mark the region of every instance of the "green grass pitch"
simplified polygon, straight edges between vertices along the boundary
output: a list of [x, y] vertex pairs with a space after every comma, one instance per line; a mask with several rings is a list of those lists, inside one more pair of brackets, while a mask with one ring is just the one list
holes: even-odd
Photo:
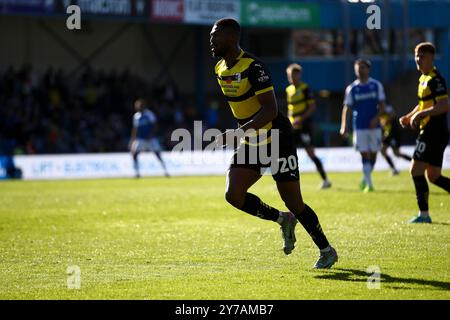
[[[389, 176], [387, 172], [375, 172], [374, 177], [375, 193], [362, 194], [358, 188], [361, 173], [330, 173], [333, 189], [318, 191], [319, 177], [317, 173], [301, 174], [301, 182], [304, 199], [315, 210], [330, 241], [337, 249], [340, 259], [332, 269], [320, 271], [311, 268], [318, 256], [318, 251], [300, 224], [296, 228], [297, 240], [296, 250], [288, 257], [283, 254], [279, 225], [250, 216], [231, 207], [223, 198], [225, 176], [207, 177], [120, 179], [65, 181], [5, 181], [0, 183], [0, 299], [7, 299], [450, 299], [450, 203], [448, 194], [430, 184], [430, 210], [434, 223], [430, 225], [409, 225], [404, 222], [417, 213], [413, 183], [406, 171], [395, 177]], [[284, 208], [271, 177], [263, 177], [251, 190], [268, 203], [278, 208]], [[78, 266], [81, 272], [79, 289], [68, 288], [68, 266]], [[375, 265], [380, 271], [379, 289], [369, 289], [378, 283], [368, 281], [367, 269]]]

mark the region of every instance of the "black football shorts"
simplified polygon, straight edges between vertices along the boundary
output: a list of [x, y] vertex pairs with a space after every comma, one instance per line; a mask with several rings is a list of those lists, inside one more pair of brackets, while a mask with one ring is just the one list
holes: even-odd
[[444, 152], [448, 142], [449, 137], [448, 133], [438, 134], [434, 134], [427, 132], [419, 135], [416, 141], [416, 146], [414, 151], [413, 158], [415, 160], [421, 161], [437, 167], [442, 167], [443, 162], [443, 158]]
[[236, 168], [247, 168], [256, 171], [261, 174], [264, 174], [267, 170], [271, 170], [272, 177], [276, 181], [298, 181], [299, 177], [298, 158], [292, 135], [282, 135], [280, 137], [280, 141], [278, 151], [271, 148], [276, 148], [276, 145], [271, 143], [264, 146], [255, 146], [242, 143], [239, 146], [235, 151], [230, 164], [229, 169]]

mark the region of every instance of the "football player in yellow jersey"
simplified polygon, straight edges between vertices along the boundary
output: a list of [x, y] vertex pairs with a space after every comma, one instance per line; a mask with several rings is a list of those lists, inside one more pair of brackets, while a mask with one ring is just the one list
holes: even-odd
[[[292, 133], [292, 127], [288, 119], [279, 112], [270, 76], [261, 61], [241, 49], [239, 44], [240, 38], [240, 25], [236, 20], [229, 18], [224, 18], [215, 22], [210, 33], [210, 43], [212, 55], [220, 59], [216, 65], [215, 70], [217, 79], [223, 94], [228, 101], [234, 116], [237, 120], [243, 133], [264, 128], [269, 130], [267, 134], [262, 137], [257, 144], [249, 144], [246, 139], [237, 147], [228, 171], [227, 177], [225, 197], [228, 202], [239, 210], [266, 220], [271, 220], [280, 224], [284, 243], [283, 249], [285, 254], [290, 254], [295, 246], [295, 227], [298, 220], [310, 235], [320, 251], [320, 256], [314, 267], [319, 268], [330, 268], [338, 259], [335, 249], [331, 247], [321, 227], [317, 216], [313, 210], [303, 202], [299, 181], [298, 161]], [[248, 192], [249, 188], [261, 178], [263, 168], [270, 166], [261, 162], [259, 158], [255, 161], [250, 157], [253, 153], [259, 155], [258, 149], [263, 145], [272, 144], [270, 133], [274, 130], [279, 133], [278, 158], [271, 160], [280, 164], [280, 169], [272, 173], [280, 195], [290, 212], [282, 212], [266, 204], [257, 196]]]
[[417, 45], [415, 49], [415, 59], [418, 70], [423, 74], [419, 77], [418, 94], [419, 103], [413, 109], [413, 110], [399, 119], [400, 124], [404, 127], [409, 127], [420, 130], [417, 140], [410, 171], [414, 182], [416, 193], [417, 202], [419, 207], [419, 215], [411, 219], [409, 223], [432, 223], [428, 210], [429, 187], [425, 176], [425, 172], [430, 182], [440, 187], [450, 193], [450, 179], [441, 175], [441, 171], [444, 152], [448, 142], [449, 136], [447, 121], [447, 115], [449, 108], [448, 95], [445, 80], [440, 74], [434, 65], [435, 46], [429, 42], [425, 42]]
[[381, 150], [380, 151], [382, 155], [385, 159], [391, 169], [392, 175], [397, 175], [400, 173], [396, 168], [392, 159], [387, 152], [388, 148], [391, 147], [393, 152], [396, 157], [402, 158], [408, 161], [413, 160], [410, 156], [400, 152], [400, 134], [399, 130], [400, 128], [396, 116], [395, 112], [392, 106], [386, 103], [385, 109], [380, 115], [380, 123], [382, 130], [383, 137]]
[[301, 81], [302, 73], [302, 67], [298, 64], [289, 64], [286, 70], [288, 80], [290, 84], [286, 89], [286, 95], [288, 107], [288, 116], [294, 129], [294, 136], [297, 145], [299, 145], [304, 148], [308, 156], [314, 163], [322, 179], [321, 189], [330, 188], [331, 184], [327, 178], [327, 176], [320, 159], [316, 156], [312, 139], [312, 131], [311, 118], [316, 108], [315, 102], [310, 92], [309, 87], [306, 83]]

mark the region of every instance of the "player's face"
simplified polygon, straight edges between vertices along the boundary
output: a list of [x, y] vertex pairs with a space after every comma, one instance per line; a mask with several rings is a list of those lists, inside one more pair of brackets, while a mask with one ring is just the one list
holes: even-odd
[[222, 58], [225, 56], [228, 50], [229, 46], [229, 38], [227, 34], [224, 29], [219, 27], [216, 25], [214, 25], [210, 33], [210, 42], [211, 52], [213, 56], [213, 57]]
[[135, 110], [135, 112], [142, 112], [144, 108], [144, 106], [140, 101], [136, 101], [138, 102], [135, 102], [134, 106]]
[[300, 82], [301, 78], [301, 72], [297, 70], [291, 71], [293, 72], [288, 73], [288, 79], [291, 84], [298, 84]]
[[355, 70], [355, 74], [358, 78], [359, 79], [367, 79], [369, 75], [369, 69], [366, 65], [365, 63], [358, 63], [354, 65]]
[[416, 50], [415, 55], [415, 59], [416, 65], [418, 70], [424, 73], [428, 72], [429, 71], [433, 68], [433, 56], [431, 53], [425, 52], [417, 52]]

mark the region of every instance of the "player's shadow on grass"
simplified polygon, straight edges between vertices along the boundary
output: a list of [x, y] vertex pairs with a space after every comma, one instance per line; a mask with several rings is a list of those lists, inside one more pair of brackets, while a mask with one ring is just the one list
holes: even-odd
[[[319, 279], [335, 280], [355, 282], [367, 282], [368, 277], [372, 275], [362, 270], [339, 268], [334, 268], [326, 271], [328, 272], [315, 277]], [[430, 286], [440, 290], [450, 290], [450, 282], [410, 278], [393, 277], [381, 271], [380, 278], [381, 284], [410, 284], [415, 285]], [[403, 289], [408, 289], [406, 288], [400, 288]]]
[[[402, 190], [398, 190], [380, 189], [376, 188], [374, 192], [368, 193], [371, 194], [390, 194], [394, 193], [399, 194], [413, 194], [414, 191]], [[364, 194], [362, 191], [362, 190], [355, 188], [335, 187], [334, 190], [340, 192], [353, 193], [357, 193], [362, 195]]]
[[[376, 188], [374, 192], [368, 193], [371, 194], [406, 194], [415, 196], [414, 195], [415, 190], [396, 190], [388, 189]], [[361, 189], [354, 188], [336, 187], [333, 189], [339, 192], [354, 193], [358, 193], [362, 195], [364, 194]], [[447, 195], [448, 193], [444, 191], [437, 190], [432, 192], [434, 196], [440, 196]]]
[[433, 220], [432, 225], [441, 225], [450, 226], [450, 223], [446, 222], [438, 222], [434, 221]]

